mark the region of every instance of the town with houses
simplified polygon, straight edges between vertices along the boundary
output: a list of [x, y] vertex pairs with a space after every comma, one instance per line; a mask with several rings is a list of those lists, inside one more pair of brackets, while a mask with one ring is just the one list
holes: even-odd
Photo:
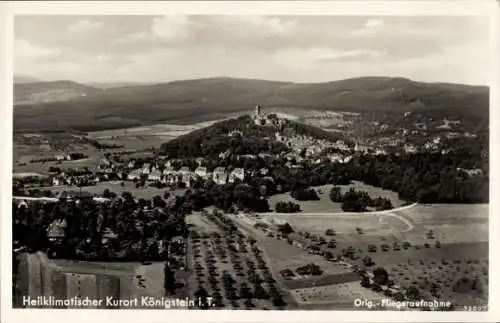
[[[168, 155], [157, 155], [146, 160], [132, 158], [125, 160], [119, 157], [119, 153], [107, 153], [98, 160], [95, 169], [83, 168], [77, 168], [62, 170], [50, 176], [51, 186], [73, 186], [90, 185], [105, 181], [133, 181], [145, 185], [158, 184], [170, 187], [180, 187], [188, 188], [198, 180], [211, 180], [220, 186], [227, 183], [242, 182], [249, 178], [257, 176], [269, 176], [269, 168], [263, 168], [257, 171], [250, 171], [243, 168], [234, 168], [215, 165], [204, 157], [195, 157], [195, 166], [183, 165], [183, 159], [169, 159]], [[386, 138], [374, 140], [353, 141], [352, 139], [339, 139], [334, 142], [302, 135], [297, 135], [289, 137], [277, 130], [274, 139], [290, 148], [290, 152], [273, 155], [262, 153], [255, 155], [238, 155], [236, 159], [255, 159], [259, 158], [267, 160], [278, 159], [286, 160], [285, 166], [289, 168], [300, 168], [307, 164], [319, 164], [324, 162], [339, 163], [347, 163], [357, 154], [385, 155], [397, 148], [397, 153], [413, 154], [420, 152], [435, 152], [448, 153], [451, 149], [441, 147], [442, 137], [438, 136], [432, 137], [420, 147], [410, 143], [401, 144], [402, 139]], [[284, 119], [266, 115], [261, 106], [257, 105], [252, 118], [255, 125], [262, 126], [272, 125], [278, 129], [284, 124]], [[219, 154], [218, 160], [223, 164], [233, 153], [229, 149]], [[472, 176], [482, 173], [481, 169], [470, 169], [458, 168], [456, 169]], [[72, 153], [55, 155], [55, 160], [72, 160]], [[460, 122], [445, 120], [440, 128], [448, 128], [452, 125], [456, 125]], [[453, 132], [449, 132], [444, 135], [446, 139], [454, 139], [461, 134]], [[227, 132], [227, 136], [241, 136], [241, 132], [237, 130]], [[403, 137], [409, 134], [409, 130], [403, 129], [399, 134]], [[426, 130], [425, 126], [417, 123], [417, 128]], [[474, 138], [474, 134], [465, 133], [463, 136]], [[418, 130], [411, 130], [412, 135], [418, 134]], [[213, 166], [207, 168], [207, 163]], [[410, 113], [405, 113], [406, 118]]]

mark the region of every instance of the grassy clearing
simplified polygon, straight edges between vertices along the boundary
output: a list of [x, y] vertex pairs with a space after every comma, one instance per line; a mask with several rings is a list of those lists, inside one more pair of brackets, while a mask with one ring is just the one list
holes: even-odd
[[[55, 162], [35, 163], [14, 163], [13, 168], [14, 172], [35, 172], [47, 175], [49, 174], [49, 167], [56, 167], [61, 169], [78, 168], [82, 168], [87, 167], [91, 170], [95, 169], [99, 159], [103, 153], [101, 152], [90, 151], [88, 152], [83, 152], [90, 157], [80, 160]], [[35, 159], [43, 156], [25, 156], [22, 158]], [[51, 154], [50, 157], [54, 156], [54, 154]]]
[[272, 215], [269, 217], [288, 222], [293, 228], [297, 228], [296, 231], [308, 231], [312, 233], [324, 234], [327, 229], [333, 229], [338, 233], [356, 233], [355, 228], [360, 227], [367, 231], [379, 229], [381, 228], [378, 216], [360, 214], [346, 215], [338, 214], [340, 215], [312, 215], [290, 214], [282, 214], [278, 215]]
[[[53, 134], [39, 133], [41, 134], [18, 134], [15, 136], [13, 153], [13, 166], [15, 172], [38, 172], [47, 173], [50, 166], [64, 168], [85, 167], [94, 168], [98, 160], [105, 152], [100, 151], [89, 145], [82, 142], [81, 140], [69, 133], [59, 133]], [[124, 148], [112, 149], [108, 149], [107, 152], [111, 152], [119, 150], [142, 150], [160, 146], [161, 144], [187, 132], [192, 131], [203, 124], [186, 126], [168, 125], [155, 125], [148, 127], [122, 129], [92, 132], [88, 134], [90, 138], [94, 139], [104, 144], [112, 144], [122, 146]], [[88, 160], [39, 163], [29, 164], [30, 160], [52, 157], [67, 152], [80, 152], [89, 156]]]
[[410, 209], [398, 212], [402, 215], [406, 216], [417, 224], [425, 225], [440, 224], [468, 224], [480, 222], [482, 223], [489, 218], [489, 204], [424, 204]]
[[384, 297], [368, 289], [361, 287], [360, 282], [350, 282], [347, 283], [325, 286], [296, 289], [292, 291], [295, 297], [299, 302], [301, 308], [308, 309], [339, 309], [337, 308], [353, 309], [355, 299], [369, 300], [373, 301], [382, 299]]
[[[394, 242], [401, 244], [405, 241], [422, 246], [427, 243], [433, 247], [438, 240], [444, 245], [457, 244], [462, 246], [466, 243], [484, 242], [488, 241], [488, 229], [487, 206], [463, 205], [461, 210], [457, 211], [457, 206], [424, 206], [418, 205], [412, 208], [402, 211], [396, 211], [385, 214], [353, 214], [319, 215], [288, 214], [268, 215], [268, 221], [273, 218], [288, 222], [296, 232], [307, 232], [322, 236], [327, 240], [334, 238], [337, 242], [337, 249], [331, 251], [335, 253], [349, 246], [366, 251], [368, 244], [375, 244], [379, 251], [382, 244], [390, 245], [390, 251]], [[328, 229], [335, 229], [336, 236], [327, 236], [324, 232]], [[434, 232], [434, 239], [430, 239], [426, 236], [430, 229]], [[356, 233], [356, 228], [362, 228], [363, 234]], [[435, 214], [432, 214], [433, 210], [437, 210]], [[455, 224], [453, 218], [457, 219]], [[440, 224], [442, 218], [444, 223]]]
[[[451, 300], [455, 306], [487, 304], [488, 294], [488, 259], [480, 256], [470, 258], [463, 255], [455, 255], [460, 257], [453, 259], [453, 257], [444, 259], [428, 258], [420, 260], [415, 263], [400, 263], [389, 268], [388, 271], [393, 280], [399, 285], [404, 288], [412, 286], [417, 287], [422, 295], [431, 296], [432, 285], [436, 283], [436, 291], [439, 299]], [[464, 277], [470, 280], [477, 279], [478, 283], [474, 288], [465, 288], [465, 290], [454, 290], [458, 280], [462, 279]]]
[[414, 244], [424, 244], [426, 242], [426, 233], [432, 230], [434, 234], [434, 240], [438, 240], [444, 243], [451, 243], [488, 241], [489, 233], [488, 216], [489, 218], [489, 206], [485, 204], [472, 204], [468, 205], [419, 205], [410, 209], [394, 212], [398, 215], [410, 221], [415, 225], [412, 231], [402, 234], [403, 238]]
[[[320, 200], [316, 201], [297, 201], [291, 196], [289, 192], [272, 196], [269, 199], [270, 206], [273, 208], [276, 203], [280, 201], [290, 201], [299, 204], [303, 213], [338, 213], [342, 212], [341, 205], [340, 203], [333, 203], [330, 199], [329, 194], [333, 186], [331, 183], [326, 185], [318, 186], [314, 187], [318, 193]], [[404, 204], [404, 201], [400, 200], [397, 193], [392, 191], [386, 190], [362, 183], [354, 181], [351, 185], [340, 185], [342, 192], [344, 193], [353, 188], [358, 191], [367, 191], [372, 198], [381, 197], [389, 198], [391, 201], [394, 207], [398, 207]]]
[[196, 231], [209, 233], [212, 232], [221, 232], [221, 230], [212, 223], [205, 218], [201, 216], [200, 212], [195, 212], [192, 214], [190, 214], [186, 216], [185, 220], [188, 225], [191, 226], [191, 229]]
[[274, 208], [276, 203], [282, 201], [298, 203], [301, 207], [302, 212], [307, 213], [342, 212], [341, 208], [339, 203], [334, 203], [330, 200], [329, 195], [332, 186], [331, 184], [315, 187], [318, 193], [320, 200], [318, 201], [297, 201], [291, 196], [289, 192], [272, 196], [269, 199], [270, 208]]
[[[109, 189], [110, 191], [115, 193], [119, 195], [126, 191], [131, 193], [134, 197], [139, 198], [150, 199], [155, 196], [162, 196], [167, 189], [171, 194], [181, 195], [185, 193], [185, 189], [180, 189], [171, 191], [167, 188], [163, 188], [161, 189], [152, 187], [148, 187], [136, 188], [134, 182], [124, 182], [124, 186], [121, 186], [120, 182], [102, 182], [94, 186], [90, 186], [82, 187], [82, 191], [87, 191], [93, 194], [102, 194], [105, 189]], [[60, 186], [55, 186], [46, 188], [54, 192], [58, 192], [70, 190], [76, 190], [80, 189], [76, 187]]]
[[479, 242], [477, 243], [465, 243], [445, 244], [438, 248], [431, 244], [429, 248], [426, 248], [419, 245], [417, 250], [415, 246], [411, 246], [406, 251], [403, 247], [400, 251], [392, 249], [392, 244], [388, 243], [390, 247], [388, 251], [385, 252], [380, 250], [380, 243], [377, 247], [377, 252], [368, 252], [366, 245], [359, 254], [361, 257], [355, 260], [349, 261], [354, 264], [362, 264], [362, 257], [365, 255], [369, 255], [375, 263], [375, 266], [387, 266], [404, 262], [417, 263], [423, 259], [444, 259], [451, 260], [461, 258], [488, 257], [488, 243], [484, 242]]
[[325, 274], [343, 274], [352, 271], [336, 263], [327, 261], [322, 256], [309, 254], [298, 248], [289, 244], [283, 240], [278, 240], [271, 237], [267, 237], [261, 230], [257, 230], [247, 223], [238, 218], [233, 218], [234, 221], [244, 227], [257, 239], [259, 243], [270, 259], [272, 268], [278, 271], [287, 268], [294, 269], [312, 262], [320, 266], [325, 272]]

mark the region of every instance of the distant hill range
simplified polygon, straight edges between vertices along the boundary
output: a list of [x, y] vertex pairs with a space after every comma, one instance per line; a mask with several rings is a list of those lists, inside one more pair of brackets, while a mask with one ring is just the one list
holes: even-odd
[[123, 87], [140, 86], [142, 86], [152, 84], [150, 83], [129, 82], [90, 82], [92, 83], [87, 83], [86, 85], [102, 89], [107, 89]]
[[180, 81], [150, 85], [135, 85], [102, 89], [67, 81], [16, 84], [14, 88], [15, 96], [14, 125], [16, 131], [35, 130], [77, 130], [86, 131], [127, 127], [161, 122], [186, 123], [205, 121], [227, 115], [250, 110], [256, 103], [266, 107], [287, 107], [294, 108], [365, 113], [421, 111], [429, 111], [445, 116], [463, 116], [481, 118], [487, 118], [489, 110], [489, 87], [442, 83], [422, 83], [403, 78], [375, 77], [356, 78], [324, 83], [311, 83], [307, 84], [261, 80], [225, 78], [204, 79]]
[[95, 95], [101, 92], [103, 90], [97, 88], [70, 81], [52, 81], [48, 82], [40, 82], [20, 83], [14, 84], [14, 105], [29, 105], [65, 101], [82, 97]]

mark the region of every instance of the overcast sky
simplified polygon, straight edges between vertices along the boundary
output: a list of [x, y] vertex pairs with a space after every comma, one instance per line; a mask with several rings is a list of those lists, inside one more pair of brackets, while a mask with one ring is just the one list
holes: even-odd
[[207, 77], [223, 76], [304, 82], [321, 82], [361, 76], [399, 76], [421, 81], [438, 81], [475, 84], [488, 84], [490, 66], [488, 62], [488, 20], [477, 17], [428, 17], [320, 16], [174, 16], [16, 16], [14, 54], [16, 75], [31, 76], [46, 80], [66, 79], [82, 82], [156, 82]]

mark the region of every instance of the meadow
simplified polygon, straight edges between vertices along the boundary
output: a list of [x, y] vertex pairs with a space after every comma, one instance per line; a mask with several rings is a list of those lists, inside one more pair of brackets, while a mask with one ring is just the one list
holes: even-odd
[[[349, 248], [354, 249], [354, 259], [345, 259], [350, 264], [364, 267], [364, 257], [369, 256], [373, 262], [371, 269], [381, 266], [387, 269], [395, 282], [404, 288], [414, 285], [426, 296], [434, 282], [442, 285], [442, 297], [449, 299], [459, 305], [483, 304], [487, 298], [485, 292], [488, 281], [488, 205], [421, 205], [417, 204], [396, 210], [373, 213], [277, 214], [260, 215], [261, 220], [252, 220], [273, 223], [275, 219], [280, 223], [288, 222], [296, 233], [303, 235], [307, 232], [312, 235], [323, 237], [327, 241], [333, 239], [336, 243], [335, 248], [327, 248], [334, 256], [340, 255]], [[333, 265], [338, 263], [325, 261], [320, 256], [312, 255], [297, 247], [289, 245], [286, 241], [267, 237], [263, 231], [253, 228], [262, 240], [262, 244], [271, 259], [271, 264], [278, 269], [288, 268], [293, 269], [300, 265], [313, 262], [325, 270], [325, 275], [317, 278], [296, 280], [285, 282], [285, 286], [295, 290], [293, 293], [302, 307], [318, 309], [324, 309], [341, 307], [352, 308], [352, 303], [346, 299], [353, 299], [356, 292], [346, 289], [338, 301], [341, 305], [327, 301], [330, 293], [337, 293], [340, 284], [348, 285], [363, 293], [364, 288], [357, 282], [343, 282], [338, 276], [335, 280], [332, 274], [343, 275], [340, 271], [335, 272]], [[469, 286], [474, 278], [478, 280], [480, 287], [469, 292], [454, 292], [453, 287], [462, 276], [467, 276]], [[317, 288], [314, 293], [306, 293], [304, 287]], [[326, 229], [334, 229], [334, 235], [326, 235]], [[252, 223], [237, 219], [250, 228]], [[353, 269], [342, 268], [346, 272]], [[365, 290], [369, 293], [374, 293], [369, 289]]]
[[422, 295], [439, 299], [453, 300], [453, 304], [457, 307], [474, 304], [476, 305], [487, 304], [489, 275], [488, 270], [488, 258], [483, 255], [474, 255], [470, 258], [462, 254], [454, 254], [455, 257], [445, 254], [445, 258], [423, 258], [417, 261], [413, 261], [403, 262], [387, 268], [391, 279], [402, 288], [417, 287]]
[[[270, 208], [274, 208], [275, 204], [280, 201], [293, 202], [299, 204], [303, 213], [322, 213], [333, 212], [337, 213], [342, 212], [341, 204], [332, 202], [329, 196], [331, 190], [333, 186], [332, 184], [313, 187], [316, 191], [320, 200], [314, 201], [299, 201], [294, 199], [289, 192], [272, 196], [269, 199]], [[358, 191], [366, 191], [372, 198], [381, 197], [390, 199], [394, 207], [398, 207], [404, 204], [405, 202], [399, 199], [398, 194], [395, 192], [376, 187], [359, 182], [355, 181], [348, 185], [339, 185], [343, 194], [352, 188]]]
[[[185, 189], [177, 189], [172, 191], [168, 188], [145, 187], [137, 188], [135, 187], [135, 183], [128, 181], [124, 181], [122, 187], [121, 182], [102, 182], [97, 184], [93, 186], [85, 186], [81, 188], [82, 191], [86, 191], [92, 194], [96, 194], [100, 195], [107, 189], [111, 192], [121, 195], [124, 192], [130, 192], [135, 198], [139, 198], [150, 199], [155, 196], [163, 196], [164, 192], [168, 191], [172, 194], [181, 195], [185, 193]], [[45, 188], [57, 193], [63, 191], [77, 191], [80, 189], [76, 187], [62, 186], [53, 186]]]
[[374, 301], [379, 300], [385, 297], [373, 291], [362, 287], [359, 282], [349, 282], [334, 285], [304, 288], [292, 290], [291, 292], [297, 300], [301, 309], [329, 310], [333, 309], [356, 310], [367, 310], [367, 308], [356, 308], [353, 302], [357, 299]]

